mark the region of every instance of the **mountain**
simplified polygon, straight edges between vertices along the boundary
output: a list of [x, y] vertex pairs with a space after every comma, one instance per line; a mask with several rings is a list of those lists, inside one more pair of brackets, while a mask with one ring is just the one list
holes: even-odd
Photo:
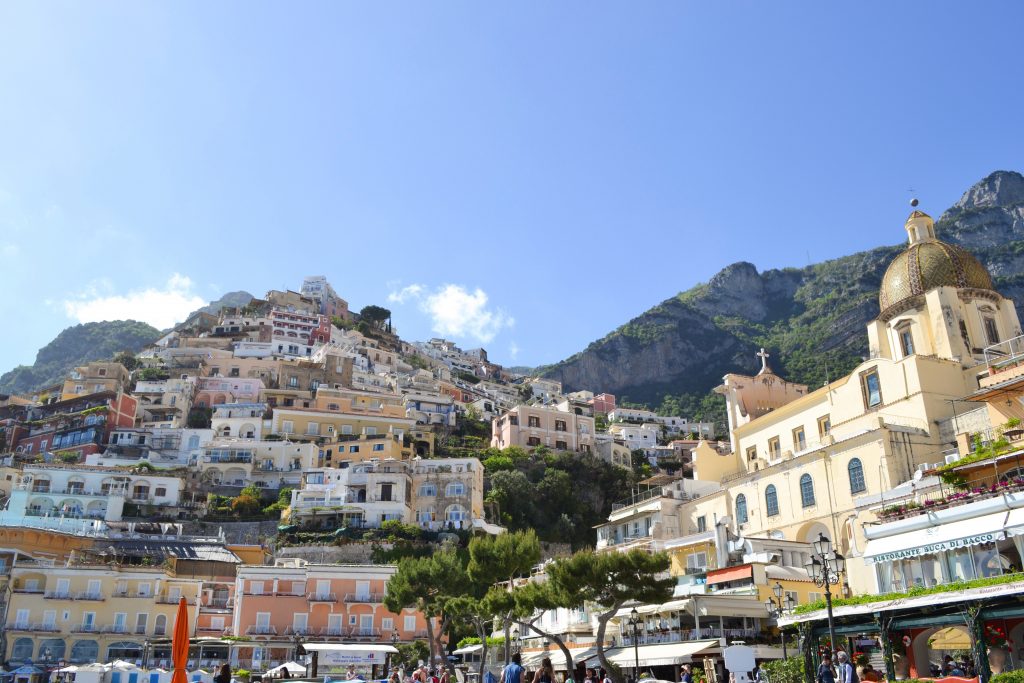
[[[145, 323], [131, 320], [88, 323], [69, 327], [38, 351], [34, 365], [28, 366], [19, 366], [0, 376], [0, 393], [26, 393], [61, 381], [71, 369], [91, 361], [108, 359], [122, 351], [138, 352], [146, 346], [158, 340], [164, 333]], [[246, 291], [233, 291], [189, 314], [186, 321], [175, 327], [184, 329], [200, 313], [217, 314], [224, 306], [239, 307], [248, 304], [254, 297]]]
[[160, 331], [146, 323], [132, 320], [121, 320], [87, 323], [68, 327], [38, 351], [34, 364], [30, 366], [18, 366], [0, 377], [0, 393], [23, 393], [59, 382], [75, 367], [90, 361], [108, 359], [125, 350], [136, 352], [161, 337]]
[[[560, 380], [567, 391], [582, 389], [615, 393], [624, 402], [641, 402], [698, 417], [724, 418], [721, 399], [706, 396], [727, 372], [755, 373], [760, 364], [754, 353], [761, 345], [771, 353], [770, 365], [786, 379], [815, 386], [851, 371], [867, 353], [866, 324], [878, 315], [878, 288], [888, 263], [905, 248], [906, 243], [879, 248], [801, 268], [759, 271], [752, 263], [740, 262], [726, 267], [711, 279], [655, 306], [569, 358], [544, 369], [544, 376]], [[998, 170], [972, 187], [935, 223], [939, 238], [971, 250], [988, 268], [1000, 293], [1014, 300], [1024, 320], [1024, 175]]]

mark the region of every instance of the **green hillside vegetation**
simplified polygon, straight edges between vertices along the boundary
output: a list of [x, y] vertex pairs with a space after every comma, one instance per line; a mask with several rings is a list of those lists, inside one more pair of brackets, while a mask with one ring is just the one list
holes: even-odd
[[132, 320], [124, 320], [80, 324], [65, 329], [49, 343], [38, 351], [34, 365], [28, 366], [19, 366], [0, 377], [0, 393], [24, 393], [60, 382], [75, 367], [92, 361], [109, 359], [123, 351], [137, 352], [160, 337], [160, 331], [146, 323]]

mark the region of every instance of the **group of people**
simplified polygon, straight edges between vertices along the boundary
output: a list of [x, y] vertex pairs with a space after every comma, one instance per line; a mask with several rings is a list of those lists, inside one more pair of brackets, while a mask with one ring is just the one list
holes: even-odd
[[[522, 664], [520, 653], [514, 653], [509, 662], [502, 670], [499, 683], [556, 683], [555, 673], [550, 658], [546, 657], [542, 659], [539, 668], [530, 675]], [[575, 681], [571, 676], [567, 677], [564, 683], [612, 683], [604, 669], [588, 668], [580, 681]]]
[[835, 665], [831, 654], [827, 652], [823, 655], [817, 671], [816, 683], [858, 683], [860, 680], [874, 682], [880, 681], [881, 677], [878, 672], [874, 670], [870, 663], [864, 663], [859, 674], [854, 663], [845, 651], [840, 650], [835, 653]]
[[955, 660], [952, 656], [947, 654], [944, 657], [941, 665], [933, 664], [930, 666], [932, 676], [936, 678], [948, 676], [953, 676], [971, 678], [976, 675], [974, 663], [970, 657], [964, 657], [959, 661]]
[[388, 683], [449, 683], [450, 677], [447, 667], [442, 666], [438, 666], [433, 670], [421, 661], [418, 666], [403, 675], [403, 671], [393, 670], [388, 677]]

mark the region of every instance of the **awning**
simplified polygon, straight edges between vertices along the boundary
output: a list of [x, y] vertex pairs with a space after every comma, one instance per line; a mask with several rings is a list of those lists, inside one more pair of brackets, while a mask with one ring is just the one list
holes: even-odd
[[1005, 538], [1005, 524], [1008, 512], [1002, 511], [994, 513], [868, 541], [864, 554], [865, 563], [881, 563], [933, 554], [939, 552], [997, 541]]
[[328, 652], [371, 652], [396, 653], [398, 652], [397, 648], [389, 645], [371, 644], [353, 644], [331, 643], [303, 643], [303, 649], [307, 651]]
[[1024, 535], [1024, 508], [1011, 509], [1005, 522], [1005, 531], [1008, 536], [1020, 536]]
[[479, 651], [483, 649], [483, 645], [478, 643], [476, 644], [472, 644], [452, 651], [452, 655], [460, 655], [471, 654]]
[[748, 579], [752, 577], [752, 565], [741, 565], [741, 566], [725, 568], [720, 570], [707, 572], [706, 584], [709, 585], [722, 583], [739, 580]]
[[692, 662], [694, 656], [720, 646], [719, 640], [690, 641], [675, 643], [648, 645], [642, 645], [635, 649], [631, 647], [616, 648], [610, 654], [606, 654], [607, 659], [621, 668], [633, 668], [638, 660], [640, 667], [673, 665]]
[[638, 614], [647, 614], [657, 612], [661, 607], [661, 605], [636, 605], [622, 608], [617, 611], [614, 616], [619, 617], [630, 616], [633, 609], [636, 609]]

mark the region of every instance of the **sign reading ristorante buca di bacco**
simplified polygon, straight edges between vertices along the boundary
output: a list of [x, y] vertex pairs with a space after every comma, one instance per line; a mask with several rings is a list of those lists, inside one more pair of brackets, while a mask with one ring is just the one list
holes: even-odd
[[984, 544], [1004, 539], [1005, 535], [1001, 530], [993, 532], [981, 533], [957, 539], [943, 540], [884, 553], [867, 558], [873, 563], [890, 562], [935, 554], [941, 552], [955, 550], [971, 546]]

